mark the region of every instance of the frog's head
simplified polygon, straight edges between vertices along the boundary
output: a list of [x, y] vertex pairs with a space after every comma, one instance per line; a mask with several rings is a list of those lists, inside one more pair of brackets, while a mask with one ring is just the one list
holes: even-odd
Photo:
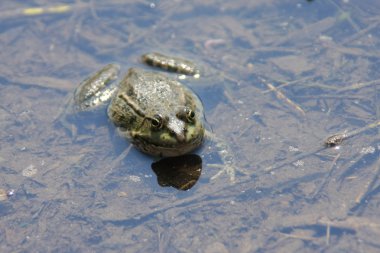
[[170, 114], [165, 114], [167, 115], [157, 113], [151, 116], [145, 117], [140, 126], [140, 127], [130, 133], [134, 144], [137, 148], [146, 153], [163, 157], [178, 156], [189, 152], [193, 150], [201, 144], [203, 140], [205, 130], [203, 125], [204, 121], [202, 112], [200, 111], [193, 110], [187, 107], [183, 107]]

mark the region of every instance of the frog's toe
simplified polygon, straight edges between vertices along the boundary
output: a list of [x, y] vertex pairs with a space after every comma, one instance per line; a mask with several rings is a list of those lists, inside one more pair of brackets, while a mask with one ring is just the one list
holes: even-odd
[[[209, 167], [215, 168], [219, 168], [220, 170], [214, 175], [210, 178], [210, 180], [214, 180], [221, 176], [222, 174], [226, 174], [228, 177], [231, 183], [235, 183], [236, 181], [236, 172], [239, 171], [239, 172], [242, 171], [233, 165], [229, 164], [230, 165], [216, 164], [208, 164]], [[245, 172], [244, 174], [246, 174]]]

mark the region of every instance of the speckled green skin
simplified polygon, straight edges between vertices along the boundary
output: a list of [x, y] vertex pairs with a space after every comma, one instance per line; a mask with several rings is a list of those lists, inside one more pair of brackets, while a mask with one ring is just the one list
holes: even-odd
[[[117, 65], [109, 65], [88, 78], [78, 88], [75, 94], [79, 98], [75, 100], [77, 108], [81, 109], [96, 106], [98, 102], [101, 103], [111, 99], [107, 112], [110, 119], [119, 129], [121, 134], [127, 138], [139, 149], [148, 154], [156, 156], [178, 156], [189, 152], [201, 145], [204, 137], [204, 124], [203, 107], [201, 102], [197, 96], [188, 88], [178, 81], [170, 78], [163, 74], [155, 72], [149, 72], [141, 69], [131, 68], [116, 88], [112, 88], [114, 91], [112, 97], [108, 88], [101, 91], [102, 85], [99, 85], [99, 80], [96, 76], [108, 81], [113, 78], [115, 69], [119, 70]], [[88, 92], [90, 89], [91, 95], [82, 95], [81, 92]], [[109, 76], [112, 78], [104, 78]]]

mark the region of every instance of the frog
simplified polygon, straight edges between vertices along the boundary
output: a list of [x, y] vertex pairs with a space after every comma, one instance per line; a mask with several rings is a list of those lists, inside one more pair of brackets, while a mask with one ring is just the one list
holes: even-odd
[[[109, 119], [117, 128], [118, 133], [127, 139], [138, 149], [146, 154], [161, 157], [172, 157], [186, 154], [196, 149], [203, 143], [205, 131], [203, 105], [198, 96], [189, 88], [179, 81], [159, 72], [154, 72], [134, 67], [130, 68], [118, 84], [112, 84], [117, 77], [121, 66], [113, 63], [106, 66], [91, 75], [77, 87], [74, 93], [74, 104], [77, 111], [86, 111], [108, 102], [107, 114]], [[173, 65], [179, 62], [178, 58], [170, 63], [170, 70], [178, 72], [178, 67], [182, 73], [187, 73], [183, 67], [188, 63]], [[157, 55], [151, 53], [142, 56], [143, 61], [148, 61], [152, 64], [157, 64]], [[161, 65], [167, 66], [169, 65], [161, 61]], [[156, 57], [152, 60], [147, 60], [151, 57]], [[194, 68], [190, 68], [194, 74]]]
[[[210, 167], [221, 168], [217, 174], [210, 178], [212, 181], [224, 173], [228, 175], [231, 182], [235, 183], [235, 172], [241, 170], [236, 168], [233, 153], [227, 144], [208, 130], [204, 114], [203, 104], [198, 96], [188, 87], [178, 80], [168, 76], [162, 72], [152, 71], [134, 67], [129, 68], [127, 72], [118, 84], [114, 82], [119, 76], [120, 68], [119, 64], [111, 63], [87, 77], [75, 90], [73, 99], [75, 111], [80, 112], [92, 110], [108, 102], [107, 113], [109, 119], [116, 127], [119, 134], [129, 140], [131, 144], [144, 153], [157, 157], [175, 157], [187, 154], [197, 149], [204, 143], [206, 138], [216, 143], [219, 155], [223, 164], [209, 164]], [[200, 78], [200, 69], [189, 60], [153, 52], [141, 55], [141, 61], [150, 66], [182, 75], [177, 79], [184, 79], [183, 75], [189, 76], [196, 79]]]

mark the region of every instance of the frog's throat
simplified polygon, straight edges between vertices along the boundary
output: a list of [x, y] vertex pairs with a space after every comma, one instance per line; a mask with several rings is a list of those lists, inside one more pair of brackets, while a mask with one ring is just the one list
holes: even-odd
[[173, 145], [167, 146], [163, 146], [151, 143], [147, 141], [143, 138], [141, 138], [138, 136], [132, 139], [132, 142], [135, 146], [137, 148], [143, 152], [153, 156], [168, 157], [178, 156], [191, 152], [202, 144], [204, 137], [203, 135], [200, 135], [190, 143], [185, 143], [182, 145], [178, 145], [178, 143]]

